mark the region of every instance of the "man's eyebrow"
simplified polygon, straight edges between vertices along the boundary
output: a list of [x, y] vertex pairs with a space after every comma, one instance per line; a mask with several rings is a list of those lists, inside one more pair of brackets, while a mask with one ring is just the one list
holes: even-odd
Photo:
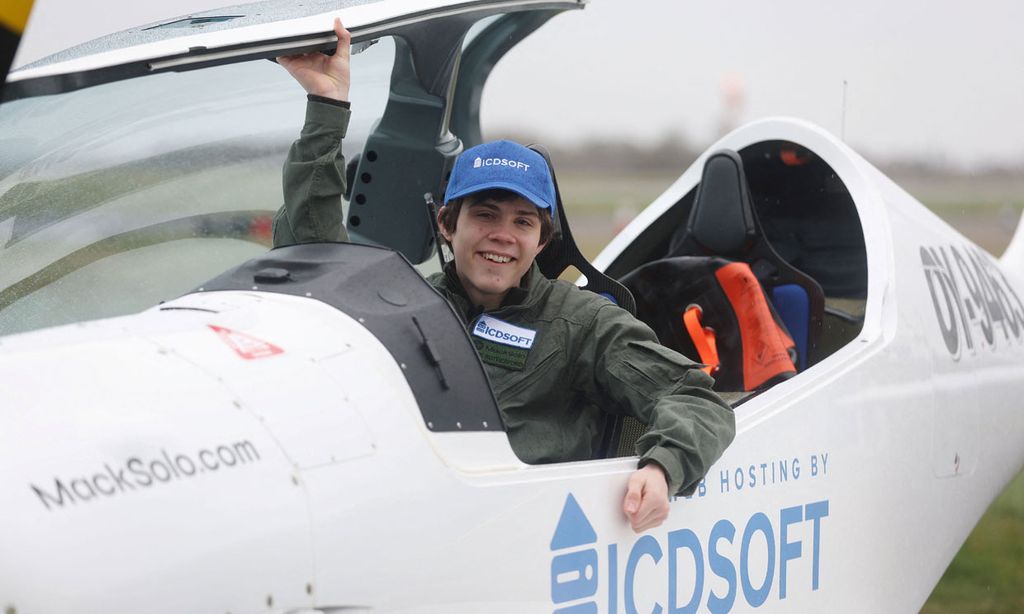
[[[471, 209], [477, 207], [483, 207], [495, 211], [500, 210], [499, 203], [504, 201], [499, 201], [492, 198], [487, 198], [473, 202], [467, 206]], [[536, 207], [531, 204], [516, 207], [514, 214], [520, 216], [525, 215], [530, 216], [541, 217]]]
[[516, 209], [516, 215], [526, 215], [540, 218], [540, 214], [535, 206], [529, 205], [531, 206], [524, 206]]

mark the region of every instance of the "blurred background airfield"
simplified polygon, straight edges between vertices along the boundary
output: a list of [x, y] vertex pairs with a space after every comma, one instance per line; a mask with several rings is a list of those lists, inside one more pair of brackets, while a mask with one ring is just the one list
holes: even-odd
[[[1018, 70], [1024, 42], [1018, 31], [1024, 20], [1024, 4], [1006, 0], [980, 0], [974, 3], [868, 0], [840, 5], [803, 0], [698, 3], [673, 0], [593, 0], [583, 13], [560, 15], [512, 51], [497, 67], [483, 97], [485, 138], [508, 137], [545, 144], [552, 150], [573, 231], [584, 253], [592, 259], [611, 237], [680, 175], [703, 149], [734, 126], [770, 115], [792, 115], [814, 122], [842, 139], [972, 241], [998, 257], [1008, 243], [1024, 208], [1024, 71]], [[996, 500], [954, 560], [923, 610], [929, 613], [1024, 612], [1024, 477], [1021, 473]], [[169, 0], [158, 5], [111, 0], [100, 18], [92, 3], [37, 0], [15, 66], [69, 46], [142, 23], [226, 4], [215, 0]]]

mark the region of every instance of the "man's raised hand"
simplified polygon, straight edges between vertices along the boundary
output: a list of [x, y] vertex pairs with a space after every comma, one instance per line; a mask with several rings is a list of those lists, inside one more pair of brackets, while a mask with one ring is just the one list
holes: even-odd
[[351, 35], [343, 26], [339, 18], [334, 20], [334, 29], [338, 41], [337, 50], [332, 57], [319, 52], [314, 52], [277, 57], [277, 62], [285, 68], [307, 93], [342, 101], [348, 101], [350, 85], [350, 55]]

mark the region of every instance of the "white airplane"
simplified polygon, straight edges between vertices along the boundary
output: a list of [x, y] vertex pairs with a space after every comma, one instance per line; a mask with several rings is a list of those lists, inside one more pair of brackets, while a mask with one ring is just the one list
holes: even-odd
[[[742, 127], [721, 139], [603, 250], [594, 266], [637, 290], [637, 309], [671, 343], [673, 309], [688, 306], [665, 272], [715, 256], [748, 261], [761, 278], [800, 349], [798, 374], [756, 394], [724, 391], [735, 403], [738, 437], [691, 497], [674, 499], [665, 525], [636, 536], [619, 510], [626, 479], [635, 466], [626, 429], [617, 424], [604, 459], [531, 467], [516, 458], [466, 330], [420, 274], [438, 267], [423, 193], [436, 192], [444, 170], [461, 148], [479, 142], [480, 91], [497, 59], [554, 14], [585, 6], [578, 0], [353, 0], [342, 3], [257, 3], [156, 23], [64, 52], [10, 74], [0, 111], [0, 348], [0, 606], [10, 613], [57, 612], [542, 612], [913, 611], [920, 607], [986, 507], [1024, 464], [1024, 274], [1024, 229], [997, 260], [962, 237], [834, 136], [798, 119], [768, 119]], [[353, 57], [355, 114], [345, 149], [360, 154], [345, 205], [354, 244], [303, 245], [266, 252], [269, 218], [280, 204], [280, 161], [300, 125], [304, 100], [282, 69], [260, 58], [331, 46], [330, 23], [340, 14], [362, 53]], [[739, 359], [721, 343], [722, 369]], [[785, 294], [791, 285], [803, 287], [795, 304]]]

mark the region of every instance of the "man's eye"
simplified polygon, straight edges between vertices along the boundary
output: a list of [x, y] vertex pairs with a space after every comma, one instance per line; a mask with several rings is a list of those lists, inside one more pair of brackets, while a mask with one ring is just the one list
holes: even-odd
[[534, 223], [532, 219], [528, 218], [520, 218], [517, 222], [518, 224], [529, 227], [532, 227]]

